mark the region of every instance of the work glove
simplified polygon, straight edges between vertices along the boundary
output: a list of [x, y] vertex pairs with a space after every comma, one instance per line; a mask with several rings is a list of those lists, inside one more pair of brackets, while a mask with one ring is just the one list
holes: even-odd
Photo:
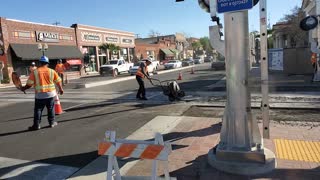
[[19, 89], [23, 92], [25, 92], [26, 88], [27, 90], [26, 86], [23, 86]]
[[63, 89], [60, 89], [59, 92], [60, 95], [63, 95], [64, 92]]

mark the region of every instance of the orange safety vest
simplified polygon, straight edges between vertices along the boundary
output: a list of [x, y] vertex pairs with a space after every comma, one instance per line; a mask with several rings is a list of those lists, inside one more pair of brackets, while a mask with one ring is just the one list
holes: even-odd
[[[142, 72], [142, 70], [140, 66], [139, 65], [138, 71], [137, 69], [136, 75], [142, 77], [140, 78], [145, 78], [145, 76]], [[145, 65], [145, 71], [143, 72], [147, 73], [148, 72], [148, 68], [146, 64]]]
[[57, 64], [55, 68], [55, 71], [59, 73], [64, 73], [65, 68], [63, 64]]
[[27, 81], [27, 85], [32, 86], [34, 86], [35, 90], [36, 93], [43, 92], [50, 92], [55, 91], [55, 84], [61, 82], [61, 78], [58, 75], [54, 70], [47, 67], [40, 67], [32, 72], [29, 77]]
[[317, 54], [316, 53], [312, 53], [311, 59], [311, 63], [314, 64], [316, 63], [317, 59]]

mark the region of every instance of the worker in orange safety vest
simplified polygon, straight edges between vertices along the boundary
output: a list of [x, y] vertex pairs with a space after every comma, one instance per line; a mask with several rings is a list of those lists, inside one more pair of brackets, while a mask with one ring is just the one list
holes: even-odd
[[62, 60], [60, 59], [59, 58], [58, 63], [55, 68], [55, 70], [58, 74], [62, 80], [62, 84], [64, 87], [64, 72], [66, 69], [64, 65], [63, 63], [62, 65]]
[[317, 72], [317, 54], [316, 53], [312, 53], [311, 58], [311, 62], [313, 67], [314, 73], [312, 77], [312, 82], [314, 78], [314, 77]]
[[48, 68], [49, 60], [46, 56], [42, 56], [39, 61], [40, 65], [37, 69], [32, 72], [31, 73], [27, 81], [26, 85], [21, 88], [21, 91], [25, 91], [33, 86], [35, 90], [35, 97], [34, 116], [33, 125], [28, 130], [38, 130], [41, 128], [40, 125], [41, 120], [42, 112], [45, 106], [46, 106], [48, 114], [48, 120], [50, 127], [54, 127], [58, 124], [55, 120], [54, 103], [54, 98], [57, 94], [55, 84], [58, 86], [60, 95], [62, 95], [64, 91], [61, 85], [61, 79], [56, 72], [52, 69]]
[[146, 61], [141, 63], [136, 73], [136, 79], [139, 85], [139, 89], [137, 93], [136, 98], [142, 100], [147, 100], [146, 95], [144, 83], [144, 80], [143, 80], [145, 77], [149, 79], [150, 81], [150, 77], [148, 71], [148, 67], [151, 63], [151, 61], [147, 59]]

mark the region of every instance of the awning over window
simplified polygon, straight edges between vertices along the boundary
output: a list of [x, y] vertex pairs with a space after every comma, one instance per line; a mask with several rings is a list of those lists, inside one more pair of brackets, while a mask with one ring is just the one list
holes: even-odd
[[82, 63], [80, 59], [67, 59], [66, 62], [71, 65], [81, 65]]
[[[83, 57], [83, 56], [79, 49], [75, 46], [64, 46], [52, 45], [48, 44], [48, 48], [45, 52], [45, 55], [50, 59], [72, 59], [74, 58], [79, 59]], [[18, 58], [21, 58], [21, 60], [33, 60], [38, 59], [42, 56], [42, 52], [38, 50], [38, 45], [36, 44], [10, 44], [11, 47], [14, 52]]]
[[167, 56], [174, 56], [174, 54], [171, 50], [170, 52], [170, 49], [161, 49], [162, 52]]
[[170, 49], [170, 52], [171, 50], [174, 54], [178, 55], [176, 54], [179, 54], [179, 51], [176, 49]]

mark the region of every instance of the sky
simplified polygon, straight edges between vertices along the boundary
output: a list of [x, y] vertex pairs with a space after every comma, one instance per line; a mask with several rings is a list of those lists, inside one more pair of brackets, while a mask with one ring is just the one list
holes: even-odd
[[[126, 31], [132, 32], [136, 34], [140, 37], [147, 37], [152, 30], [158, 32], [163, 35], [173, 34], [177, 32], [185, 33], [187, 36], [200, 38], [209, 35], [209, 26], [214, 25], [210, 20], [210, 15], [201, 9], [198, 4], [198, 0], [187, 0], [178, 3], [173, 0], [55, 0], [51, 1], [37, 0], [0, 0], [0, 16], [8, 18], [40, 23], [51, 24], [57, 22], [61, 22], [60, 26], [70, 26], [75, 23]], [[268, 13], [271, 25], [275, 24], [286, 14], [290, 13], [292, 8], [296, 6], [301, 6], [303, 0], [267, 0], [268, 6]], [[249, 27], [250, 31], [259, 30], [259, 7], [257, 4], [253, 9], [249, 10]], [[223, 18], [223, 13], [218, 15]]]

